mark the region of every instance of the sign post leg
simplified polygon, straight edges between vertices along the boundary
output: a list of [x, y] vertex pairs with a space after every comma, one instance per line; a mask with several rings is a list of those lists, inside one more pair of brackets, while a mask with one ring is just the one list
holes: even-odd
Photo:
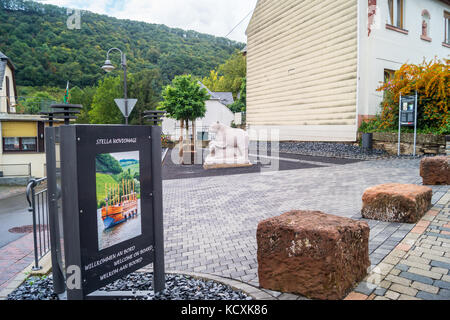
[[52, 268], [54, 292], [57, 294], [62, 294], [65, 290], [65, 282], [63, 272], [61, 269], [62, 264], [61, 257], [61, 247], [58, 216], [58, 201], [60, 197], [60, 193], [57, 186], [56, 159], [55, 147], [56, 141], [56, 127], [46, 128], [45, 134], [46, 152], [47, 181], [48, 191], [49, 221]]
[[417, 122], [418, 114], [417, 116], [418, 106], [418, 95], [416, 90], [415, 97], [415, 109], [414, 114], [415, 112], [414, 132], [414, 150], [413, 155], [415, 158], [416, 154], [417, 136]]
[[401, 152], [400, 144], [401, 140], [401, 112], [402, 104], [401, 106], [402, 98], [401, 94], [400, 93], [399, 104], [399, 124], [398, 141], [398, 156], [400, 156]]
[[164, 250], [163, 216], [162, 182], [162, 156], [161, 135], [162, 131], [160, 127], [156, 125], [151, 127], [152, 151], [152, 175], [153, 193], [154, 223], [154, 268], [153, 287], [155, 292], [162, 292], [165, 288], [165, 273]]

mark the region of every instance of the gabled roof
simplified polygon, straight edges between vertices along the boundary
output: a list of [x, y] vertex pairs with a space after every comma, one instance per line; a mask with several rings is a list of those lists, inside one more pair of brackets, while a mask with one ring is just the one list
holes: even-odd
[[210, 100], [217, 100], [221, 102], [223, 104], [227, 106], [235, 102], [234, 101], [234, 100], [232, 92], [213, 92], [208, 89], [201, 81], [197, 81], [200, 85], [200, 87], [206, 89], [208, 93], [210, 96]]
[[14, 72], [15, 68], [12, 62], [4, 53], [0, 51], [0, 90], [2, 89], [3, 85], [3, 79], [5, 78], [6, 68], [8, 66], [10, 67], [13, 73], [13, 83], [14, 89], [13, 87], [14, 93], [12, 94], [17, 95], [16, 82], [16, 81], [14, 77]]
[[213, 100], [220, 100], [220, 98], [216, 96], [215, 95], [212, 91], [211, 91], [200, 81], [197, 82], [200, 84], [200, 87], [206, 89], [209, 95], [210, 95], [210, 99]]
[[0, 58], [0, 90], [2, 89], [3, 81], [3, 80], [5, 76], [6, 67], [7, 65], [7, 61]]
[[221, 103], [222, 103], [227, 106], [234, 103], [234, 100], [232, 92], [214, 92], [214, 95], [220, 99]]

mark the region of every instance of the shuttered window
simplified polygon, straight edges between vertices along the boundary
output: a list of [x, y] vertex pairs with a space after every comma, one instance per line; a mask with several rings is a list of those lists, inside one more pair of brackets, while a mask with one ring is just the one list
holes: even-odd
[[2, 140], [3, 152], [35, 152], [38, 150], [37, 143], [37, 122], [1, 122], [2, 132]]
[[2, 122], [2, 137], [37, 137], [37, 123], [35, 122]]

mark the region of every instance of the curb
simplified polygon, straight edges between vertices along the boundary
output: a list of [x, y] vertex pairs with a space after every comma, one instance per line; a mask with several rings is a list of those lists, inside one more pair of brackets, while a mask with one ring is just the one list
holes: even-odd
[[166, 274], [172, 274], [189, 276], [195, 279], [208, 281], [209, 280], [213, 281], [229, 286], [236, 291], [240, 291], [256, 300], [278, 300], [276, 297], [263, 290], [248, 284], [236, 280], [215, 275], [208, 274], [187, 272], [179, 271], [166, 271]]

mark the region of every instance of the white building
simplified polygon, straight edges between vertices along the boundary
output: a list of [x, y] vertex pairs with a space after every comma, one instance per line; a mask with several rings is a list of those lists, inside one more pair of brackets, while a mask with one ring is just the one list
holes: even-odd
[[[196, 133], [197, 131], [196, 140], [210, 140], [208, 131], [210, 126], [214, 123], [219, 122], [230, 127], [234, 119], [234, 113], [226, 106], [234, 102], [233, 97], [231, 92], [212, 92], [202, 84], [200, 83], [202, 87], [206, 89], [211, 98], [205, 102], [206, 106], [206, 112], [205, 117], [197, 120], [196, 123]], [[181, 134], [180, 122], [170, 118], [163, 118], [162, 129], [163, 133], [170, 136], [174, 140], [178, 140]], [[190, 133], [191, 135], [191, 128]]]
[[278, 129], [282, 141], [356, 141], [358, 128], [362, 120], [376, 115], [379, 111], [383, 93], [376, 91], [385, 78], [405, 63], [417, 63], [435, 58], [448, 58], [450, 53], [450, 0], [314, 0], [310, 1], [288, 0], [259, 0], [247, 30], [247, 123], [250, 129]]
[[21, 109], [18, 99], [14, 71], [14, 66], [11, 60], [0, 51], [0, 156], [0, 171], [2, 176], [1, 183], [8, 183], [19, 177], [21, 181], [26, 181], [26, 176], [45, 177], [45, 167], [46, 159], [45, 154], [44, 133], [45, 123], [40, 115], [25, 114]]

